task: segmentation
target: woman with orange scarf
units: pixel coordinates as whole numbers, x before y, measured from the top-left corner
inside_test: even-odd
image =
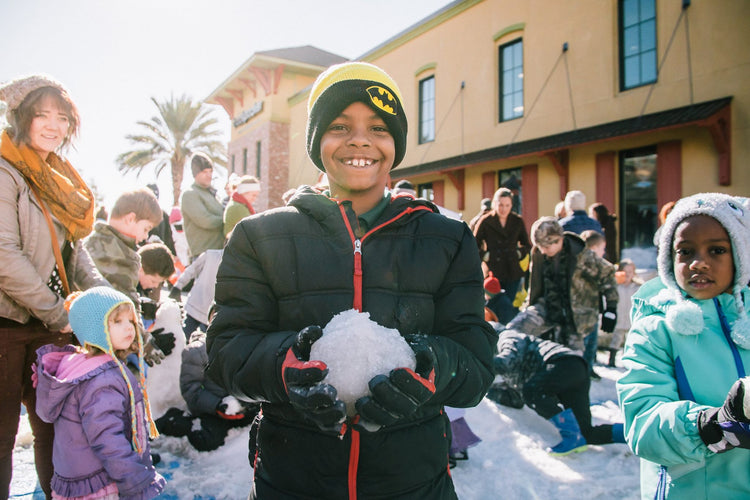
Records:
[[[47,498],[51,498],[53,426],[40,420],[35,411],[35,390],[33,386],[31,365],[36,359],[36,348],[51,343],[61,346],[72,342],[72,332],[63,303],[65,296],[73,290],[109,284],[97,271],[81,241],[93,229],[94,197],[72,165],[58,154],[77,133],[80,121],[76,108],[63,85],[48,76],[35,75],[0,84],[0,99],[6,103],[9,127],[0,134],[0,402],[0,498],[7,498],[12,474],[12,452],[22,404],[26,407],[34,436],[35,463],[40,484]]]

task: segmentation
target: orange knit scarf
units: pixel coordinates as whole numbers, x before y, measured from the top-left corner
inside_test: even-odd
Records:
[[[94,196],[86,184],[71,164],[54,153],[50,153],[46,162],[32,149],[26,144],[16,145],[11,139],[6,130],[0,138],[0,155],[16,168],[28,182],[34,185],[52,213],[66,229],[72,241],[84,238],[92,231],[94,219]]]

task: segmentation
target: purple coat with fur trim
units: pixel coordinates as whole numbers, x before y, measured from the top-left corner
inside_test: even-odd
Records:
[[[157,473],[152,465],[144,409],[144,399],[137,380],[129,370],[125,370],[133,389],[136,408],[138,436],[142,451],[140,455],[134,450],[131,441],[131,413],[128,387],[116,362],[108,356],[87,357],[72,346],[59,347],[47,345],[37,349],[37,396],[36,411],[42,420],[54,424],[55,434],[53,453],[54,475],[52,481],[52,490],[64,497],[75,497],[91,494],[112,483],[116,484],[121,499],[147,500],[155,497],[164,489],[165,479]]]

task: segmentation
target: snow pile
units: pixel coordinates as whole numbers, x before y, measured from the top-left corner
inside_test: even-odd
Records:
[[[163,328],[165,333],[170,332],[174,334],[175,340],[175,346],[172,352],[159,363],[146,369],[146,383],[153,419],[160,417],[171,407],[176,407],[184,410],[187,406],[181,394],[179,379],[181,370],[182,354],[186,344],[185,337],[181,325],[181,312],[179,304],[172,300],[165,300],[158,308],[153,326],[150,331]]]
[[[416,363],[414,352],[397,330],[384,327],[371,320],[368,313],[351,309],[335,315],[323,330],[323,336],[311,346],[310,359],[321,360],[327,364],[329,372],[324,382],[336,388],[338,396],[346,405],[348,415],[353,416],[356,412],[355,404],[356,400],[369,394],[368,382],[376,375],[387,374],[394,368],[404,367],[415,369]]]

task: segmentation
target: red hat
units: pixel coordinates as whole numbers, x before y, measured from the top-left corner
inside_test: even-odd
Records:
[[[484,281],[484,291],[491,295],[496,295],[502,291],[500,281],[495,277],[491,271],[490,271],[487,277]]]

